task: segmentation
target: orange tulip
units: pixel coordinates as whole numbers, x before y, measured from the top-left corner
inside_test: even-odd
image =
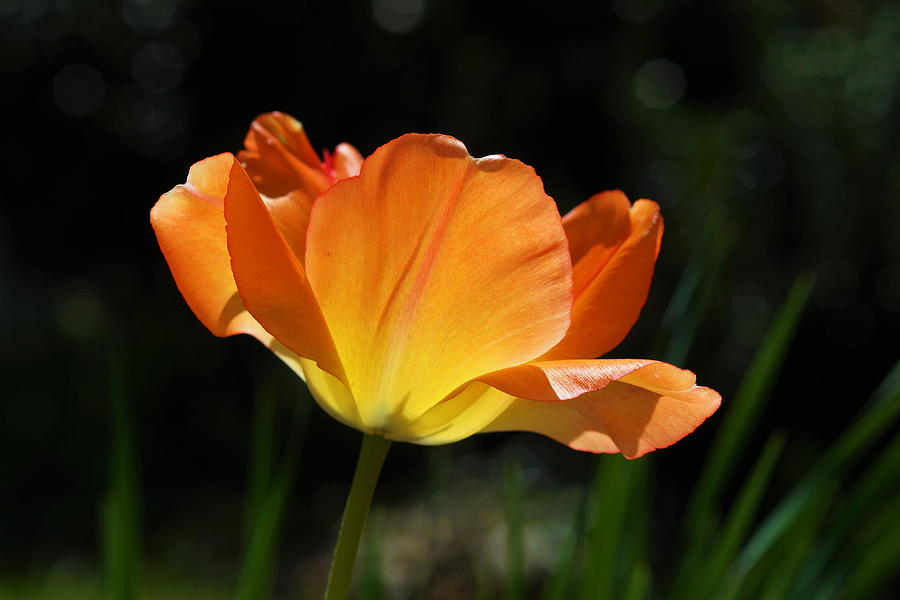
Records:
[[[664,225],[657,204],[646,199],[633,204],[619,191],[597,194],[562,218],[532,168],[505,156],[471,157],[462,143],[448,136],[407,134],[384,145],[364,160],[346,143],[321,161],[297,121],[275,112],[254,121],[240,155],[223,154],[195,163],[186,183],[163,195],[151,211],[151,223],[180,290],[197,317],[216,335],[253,334],[305,379],[317,402],[336,419],[364,432],[418,444],[446,444],[480,432],[518,430],[541,433],[581,451],[623,453],[629,459],[673,443],[691,432],[720,406],[720,395],[697,384],[693,373],[659,361],[640,359],[594,359],[618,345],[635,321],[647,295]]]

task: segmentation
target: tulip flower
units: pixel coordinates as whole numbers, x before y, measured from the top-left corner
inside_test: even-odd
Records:
[[[223,154],[195,163],[184,184],[163,195],[151,211],[151,222],[179,289],[198,318],[216,335],[249,334],[259,339],[305,380],[318,404],[335,419],[366,434],[354,489],[373,486],[389,440],[429,445],[450,443],[481,432],[520,430],[546,435],[579,451],[620,452],[630,459],[673,443],[691,432],[720,406],[718,393],[696,385],[694,373],[651,359],[599,359],[626,337],[645,301],[664,228],[658,205],[646,199],[631,203],[621,191],[606,192],[593,196],[562,218],[532,167],[501,155],[472,158],[462,143],[449,136],[408,134],[383,145],[365,160],[347,143],[320,159],[297,121],[274,112],[256,119],[238,156]],[[363,527],[346,521],[355,497],[352,490],[343,528]]]

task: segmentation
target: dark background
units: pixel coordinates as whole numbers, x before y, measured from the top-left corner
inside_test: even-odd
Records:
[[[613,0],[609,2],[454,2],[447,0],[380,0],[346,3],[258,0],[236,3],[165,0],[2,0],[0,6],[3,190],[0,214],[0,572],[42,569],[66,560],[92,565],[98,556],[97,507],[106,485],[110,389],[119,375],[134,404],[143,488],[143,529],[149,561],[226,578],[239,552],[241,513],[254,392],[262,382],[276,382],[286,422],[296,401],[311,402],[302,384],[251,338],[215,339],[196,321],[177,292],[149,225],[148,212],[159,195],[185,179],[189,164],[214,153],[239,150],[248,125],[257,113],[280,109],[302,120],[316,149],[350,141],[364,154],[409,131],[449,133],[465,142],[473,156],[502,153],[533,165],[563,212],[598,191],[615,187],[662,204],[666,233],[650,299],[639,324],[615,356],[646,356],[669,300],[709,215],[737,238],[684,365],[728,399],[795,275],[814,271],[818,282],[755,442],[777,428],[790,433],[781,476],[786,484],[804,470],[855,413],[896,359],[900,324],[900,13],[897,2],[743,0],[732,2]],[[328,547],[353,466],[359,436],[313,408],[286,532],[285,556],[304,557]],[[546,487],[582,482],[592,470],[592,459],[535,436],[491,434],[439,450],[400,445],[391,450],[378,501],[400,505],[421,494],[435,453],[490,478],[503,452],[517,452],[543,472]],[[674,448],[657,453],[657,503],[671,528],[720,419],[716,417]]]

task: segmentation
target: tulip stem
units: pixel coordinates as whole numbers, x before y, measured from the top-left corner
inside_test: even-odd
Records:
[[[384,460],[391,443],[388,439],[376,435],[364,434],[355,472],[346,504],[325,592],[325,600],[345,600],[349,595],[355,562],[360,539],[370,507],[374,492]]]

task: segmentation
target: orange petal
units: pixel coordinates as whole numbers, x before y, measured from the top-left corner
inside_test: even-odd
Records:
[[[161,248],[180,291],[195,314],[211,332],[218,336],[227,336],[243,333],[270,338],[255,320],[245,311],[232,276],[226,241],[223,201],[233,160],[231,154],[222,154],[198,162],[191,167],[186,183],[161,196],[151,211],[151,222]]]
[[[626,240],[631,230],[629,213],[631,204],[623,192],[616,190],[599,193],[581,203],[563,217],[563,222],[567,237],[574,268],[573,275],[573,289],[576,297],[602,268],[621,243]]]
[[[623,193],[616,191],[596,195],[570,212],[563,220],[573,257],[575,298],[570,329],[563,341],[546,355],[544,359],[590,358],[603,355],[619,344],[634,324],[646,300],[663,230],[663,223],[657,203],[647,200],[639,200],[631,207]]]
[[[326,163],[321,160],[310,143],[300,122],[285,113],[273,112],[261,115],[252,123],[245,140],[245,148],[238,156],[264,200],[277,225],[301,263],[305,261],[305,241],[311,207],[316,198],[336,180],[358,174],[363,158],[352,145],[341,143]]]
[[[341,179],[358,175],[364,160],[363,156],[351,145],[347,143],[341,143],[335,149],[333,156],[333,163],[334,175],[336,179]]]
[[[693,431],[719,407],[721,399],[718,393],[708,388],[696,386],[694,373],[662,362],[652,362],[608,383],[602,388],[563,402],[545,402],[521,399],[515,401],[482,432],[519,430],[540,433],[578,450],[593,452],[620,452],[628,458],[635,458],[653,450],[671,445]]]
[[[390,439],[425,445],[438,445],[452,443],[478,433],[488,424],[492,422],[512,404],[519,400],[479,381],[473,381],[461,389],[459,393],[437,404],[412,421],[395,423],[391,430],[384,432]]]
[[[648,359],[605,359],[603,360],[575,360],[539,361],[516,366],[480,376],[477,379],[513,396],[534,401],[559,401],[572,399],[586,393],[598,390],[638,369],[655,362]]]
[[[409,134],[387,144],[365,160],[359,177],[339,181],[314,204],[308,232],[306,266],[309,278],[338,348],[365,427],[372,431],[388,429],[391,423],[415,419],[459,386],[480,374],[531,360],[553,346],[566,331],[571,298],[571,264],[559,214],[533,170],[520,162],[496,156],[474,160],[460,142],[447,136]]]
[[[151,211],[151,222],[162,250],[178,287],[193,312],[212,333],[218,336],[229,336],[243,333],[251,335],[267,346],[296,372],[302,376],[299,357],[282,346],[245,310],[232,275],[229,255],[227,249],[223,198],[226,193],[234,158],[227,153],[200,161],[191,167],[186,183],[161,196]]]
[[[302,266],[276,225],[265,204],[240,164],[233,157],[224,202],[228,252],[231,258],[232,273],[244,305],[258,322],[283,345],[301,357],[316,361],[321,368],[339,378],[343,377],[342,367],[321,312],[309,286]]]
[[[301,190],[312,200],[331,184],[331,179],[324,170],[321,159],[312,147],[300,122],[288,115],[278,112],[261,114],[252,123],[244,141],[245,149],[238,156],[260,193],[270,197],[283,196],[294,190]]]

